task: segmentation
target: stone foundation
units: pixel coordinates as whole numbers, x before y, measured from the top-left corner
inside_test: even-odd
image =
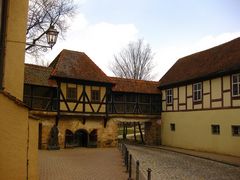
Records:
[[[159,120],[154,119],[156,120],[152,120],[149,122],[145,122],[145,133],[144,137],[145,141],[145,144],[150,145],[160,145],[161,143],[161,126],[158,122]]]
[[[106,127],[104,129],[104,124],[103,117],[90,117],[86,119],[85,123],[83,123],[83,121],[81,117],[80,118],[74,117],[61,117],[58,124],[58,131],[59,129],[58,139],[60,148],[64,148],[65,146],[65,138],[66,130],[68,130],[74,133],[79,130],[86,132],[89,135],[93,130],[97,131],[97,139],[96,146],[99,147],[115,147],[117,144],[117,123],[111,120],[108,120]],[[42,128],[41,149],[47,149],[47,146],[51,129],[55,123],[55,117],[43,117],[41,118]]]

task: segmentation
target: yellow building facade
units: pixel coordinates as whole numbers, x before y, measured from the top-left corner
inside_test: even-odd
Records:
[[[162,144],[169,146],[212,152],[237,156],[240,156],[240,99],[239,82],[240,72],[238,55],[234,57],[239,50],[233,48],[239,46],[240,38],[217,47],[198,53],[186,57],[179,60],[160,81],[160,87],[162,94],[162,121],[161,125],[162,135]],[[218,53],[219,59],[217,59],[211,52]],[[228,50],[222,53],[222,48]],[[232,56],[233,60],[230,58],[225,58]],[[215,60],[215,63],[210,62]],[[201,68],[204,68],[203,73]],[[211,56],[207,55],[211,53]]]
[[[37,121],[29,116],[27,107],[22,103],[23,97],[24,67],[26,33],[28,5],[28,0],[4,0],[0,1],[1,11],[1,43],[0,74],[0,134],[1,132],[0,141],[0,179],[19,180],[34,179],[38,179],[38,169],[37,164],[38,160],[37,151]]]

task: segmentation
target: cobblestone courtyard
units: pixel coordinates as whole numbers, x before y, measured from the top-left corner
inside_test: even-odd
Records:
[[[194,180],[203,179],[210,180],[208,179],[215,180],[240,180],[240,167],[237,167],[213,161],[182,154],[164,150],[149,148],[132,146],[128,145],[129,152],[132,154],[133,158],[140,161],[140,167],[146,175],[146,169],[151,167],[152,171],[152,180],[173,179],[179,179],[183,180],[188,179]]]
[[[116,148],[76,148],[74,149],[63,149],[54,151],[40,150],[39,153],[40,180],[127,180],[127,174],[125,173],[125,169],[122,164],[121,154],[119,152]]]
[[[121,154],[117,148],[78,148],[74,149],[64,149],[57,151],[49,151],[43,150],[39,151],[40,180],[126,180],[128,176],[125,172],[126,168],[123,167]],[[219,180],[223,179],[230,180],[240,180],[240,167],[237,167],[213,161],[190,156],[165,150],[132,146],[128,145],[128,148],[134,159],[140,161],[140,169],[146,174],[147,167],[152,169],[152,180],[169,179],[190,179],[194,180],[203,179],[214,179]]]

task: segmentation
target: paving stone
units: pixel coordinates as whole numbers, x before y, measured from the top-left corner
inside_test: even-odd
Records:
[[[146,178],[147,174],[147,169],[150,168],[152,169],[152,180],[173,179],[200,179],[221,180],[240,180],[240,167],[236,167],[231,165],[204,159],[182,154],[168,151],[159,149],[155,149],[143,147],[140,147],[128,145],[128,149],[133,158],[140,161],[140,166]]]
[[[40,176],[40,180],[127,180],[127,175],[125,172],[125,168],[123,165],[121,155],[118,149],[114,148],[77,148],[73,149],[63,149],[56,151],[39,150],[39,162]]]

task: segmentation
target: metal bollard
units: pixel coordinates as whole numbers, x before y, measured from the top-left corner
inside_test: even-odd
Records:
[[[147,179],[150,180],[151,180],[151,171],[152,171],[149,167],[147,171],[148,175]]]
[[[136,163],[136,180],[139,180],[139,160],[137,160]]]
[[[128,173],[129,166],[128,168],[129,164],[128,165],[129,162],[129,158],[128,160],[129,156],[129,153],[127,149],[126,152],[126,169]]]
[[[128,180],[131,180],[132,178],[131,179],[132,175],[132,156],[130,153],[129,158],[129,166],[128,171],[129,169],[129,175]]]

